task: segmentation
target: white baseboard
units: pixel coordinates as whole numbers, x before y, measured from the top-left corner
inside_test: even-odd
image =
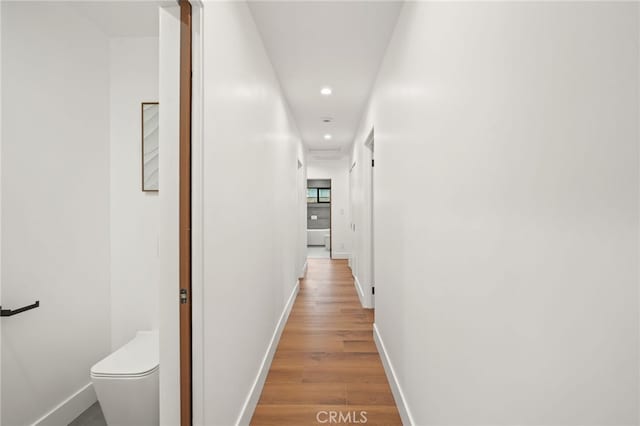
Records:
[[[364,307],[364,297],[359,280],[358,280],[357,276],[353,275],[354,279],[354,283],[357,290],[358,296],[361,303]]]
[[[80,389],[34,423],[33,426],[53,426],[68,425],[83,412],[96,402],[97,398],[91,382]]]
[[[272,338],[266,352],[254,383],[250,390],[236,423],[237,426],[249,425],[257,404],[261,395],[265,381],[267,376],[284,327],[286,323],[294,303],[299,290],[299,280],[295,286],[286,304],[274,331]]]
[[[413,418],[392,364],[387,352],[383,341],[376,324],[374,323],[373,327],[374,333],[374,340],[381,358],[385,372],[393,394],[403,425],[407,426],[411,426],[415,425]]]
[[[360,302],[363,307],[364,308],[369,309],[372,307],[370,303],[370,297],[367,296],[357,276],[353,274],[355,286],[357,290],[358,295]]]
[[[308,265],[308,261],[306,259],[305,262],[303,266],[302,270],[298,278],[300,279],[304,278],[305,275],[307,270]]]
[[[335,250],[332,254],[332,258],[335,259],[349,259],[350,257],[350,253],[346,252],[335,252]]]

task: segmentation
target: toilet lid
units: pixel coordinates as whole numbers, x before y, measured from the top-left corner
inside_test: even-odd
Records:
[[[157,331],[145,331],[138,332],[135,338],[93,366],[91,370],[91,376],[143,376],[149,374],[157,369],[159,365],[159,343]]]

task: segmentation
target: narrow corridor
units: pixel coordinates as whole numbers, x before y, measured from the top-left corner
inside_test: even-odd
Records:
[[[400,425],[401,421],[373,338],[373,310],[363,309],[360,304],[346,260],[309,259],[307,274],[300,284],[300,291],[284,330],[260,399],[252,421],[252,425],[294,425],[331,423],[354,424]]]

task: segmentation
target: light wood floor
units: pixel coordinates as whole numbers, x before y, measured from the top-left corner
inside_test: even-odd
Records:
[[[349,416],[353,423],[345,422],[343,417],[341,424],[362,424],[361,411],[366,411],[367,425],[398,425],[402,424],[373,339],[373,310],[366,310],[361,307],[346,260],[309,259],[306,277],[300,283],[300,291],[282,335],[260,399],[252,420],[252,425],[289,425],[334,424],[329,422],[330,411],[342,412],[343,416]]]

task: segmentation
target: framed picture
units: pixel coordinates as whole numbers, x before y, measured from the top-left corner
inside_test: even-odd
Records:
[[[142,191],[159,191],[159,106],[158,102],[143,102],[141,106],[142,118]]]

